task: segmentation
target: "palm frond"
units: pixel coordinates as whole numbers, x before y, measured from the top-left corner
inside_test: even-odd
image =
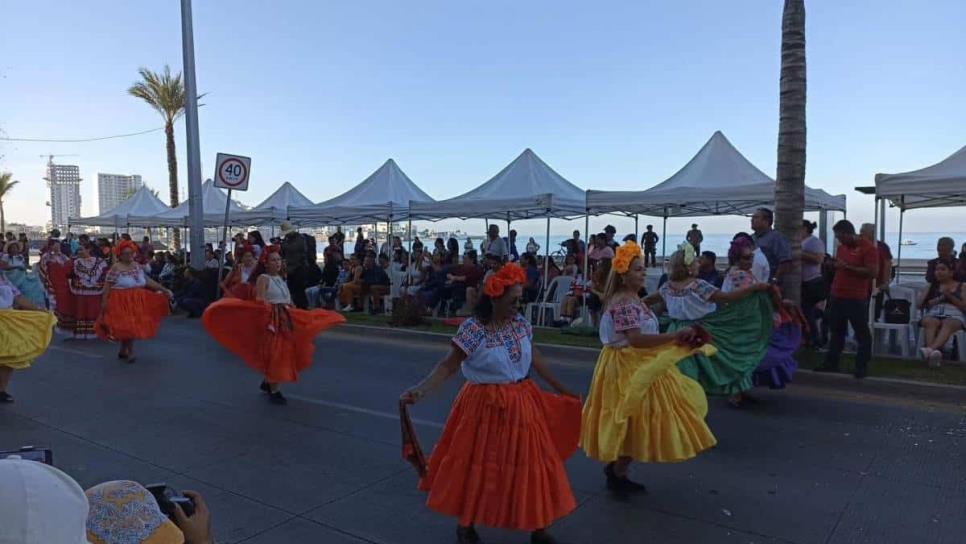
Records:
[[[12,172],[2,172],[0,175],[0,199],[4,198],[7,194],[11,192],[12,188],[20,182],[16,180],[12,180]]]
[[[159,73],[152,71],[145,67],[139,68],[138,72],[141,80],[134,83],[128,90],[129,94],[146,102],[164,118],[166,122],[172,122],[184,114],[185,102],[185,92],[181,73],[171,74],[170,66],[165,65],[163,71]]]

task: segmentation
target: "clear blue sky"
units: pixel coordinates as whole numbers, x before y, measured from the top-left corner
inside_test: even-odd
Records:
[[[599,2],[477,1],[248,2],[195,1],[195,39],[199,87],[208,94],[200,115],[202,160],[207,178],[218,150],[253,156],[252,190],[241,200],[255,205],[283,181],[291,181],[315,202],[347,190],[391,156],[430,195],[440,199],[462,193],[492,176],[527,146],[581,188],[644,189],[672,175],[719,128],[760,169],[775,174],[781,0],[708,0]],[[959,1],[808,0],[808,184],[849,197],[850,218],[871,220],[871,200],[852,191],[854,185],[871,184],[875,172],[905,171],[934,163],[966,144],[963,102],[966,3]],[[6,2],[0,47],[0,127],[8,137],[85,137],[137,131],[159,126],[159,116],[125,92],[140,66],[181,68],[179,2],[54,1]],[[43,153],[77,153],[62,160],[81,167],[85,215],[96,213],[96,172],[140,173],[151,186],[166,193],[167,177],[162,133],[97,143],[49,144],[0,142],[0,166],[22,182],[6,204],[8,220],[41,223],[47,219]],[[961,215],[962,210],[909,213],[906,228],[923,231]],[[706,232],[729,231],[746,226],[746,219],[700,218]],[[184,187],[184,123],[176,125],[181,182]]]

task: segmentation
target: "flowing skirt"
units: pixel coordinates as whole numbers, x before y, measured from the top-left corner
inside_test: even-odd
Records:
[[[773,389],[783,389],[787,383],[791,382],[798,365],[794,355],[801,343],[802,337],[802,328],[796,321],[784,320],[781,324],[773,330],[767,352],[755,371],[753,375],[753,382],[755,386],[767,386]]]
[[[94,328],[97,336],[103,340],[118,341],[153,338],[157,333],[162,318],[167,316],[170,310],[167,296],[141,288],[132,288],[130,289],[112,289],[108,296],[107,304],[102,316],[96,320]]]
[[[16,369],[28,368],[36,358],[43,354],[49,345],[56,319],[52,314],[45,312],[7,309],[0,311],[0,366],[6,366]]]
[[[26,298],[33,304],[40,308],[46,308],[47,306],[45,289],[39,277],[35,274],[26,272],[20,269],[10,269],[3,271],[7,278],[21,293]]]
[[[288,318],[279,315],[277,307],[260,301],[224,298],[208,306],[202,317],[202,323],[210,335],[221,345],[239,357],[248,365],[263,375],[268,382],[275,383],[294,382],[298,380],[298,373],[310,366],[315,348],[314,337],[323,331],[345,322],[345,317],[335,312],[319,309],[310,311],[293,308],[285,308]]]
[[[678,462],[692,458],[716,444],[716,439],[705,422],[708,407],[705,393],[697,382],[683,375],[676,366],[679,361],[695,353],[710,357],[716,350],[709,344],[697,349],[668,344],[654,348],[604,347],[597,362],[589,394],[583,409],[582,420],[581,445],[588,457],[607,463],[622,457],[630,457],[641,462]]]
[[[78,339],[89,339],[96,338],[94,326],[100,312],[102,298],[101,294],[79,295],[70,290],[66,266],[58,263],[49,263],[46,267],[45,282],[50,305],[57,318],[57,330],[63,333],[69,334]]]
[[[579,400],[544,392],[531,379],[511,384],[465,384],[455,401],[443,432],[430,457],[426,476],[419,482],[419,489],[428,492],[427,506],[434,511],[458,518],[458,525],[482,524],[491,527],[528,531],[542,529],[571,512],[576,506],[563,461],[575,451],[579,434]]]
[[[713,395],[732,395],[750,389],[753,385],[752,375],[767,351],[773,328],[771,299],[765,293],[757,293],[731,304],[719,306],[717,311],[706,316],[699,321],[713,337],[713,343],[718,351],[713,357],[697,354],[682,360],[678,365],[683,374],[699,382],[707,393]],[[668,331],[673,332],[691,325],[693,321],[681,320],[672,320]]]
[[[255,289],[253,284],[245,282],[240,282],[230,287],[225,296],[246,300],[255,300]]]

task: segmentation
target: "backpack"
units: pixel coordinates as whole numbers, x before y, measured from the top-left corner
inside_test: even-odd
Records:
[[[910,323],[911,317],[911,305],[910,301],[902,299],[894,299],[887,294],[888,299],[883,303],[883,319],[885,323],[892,324],[906,324]]]

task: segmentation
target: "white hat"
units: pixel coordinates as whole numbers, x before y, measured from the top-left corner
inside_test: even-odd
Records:
[[[295,230],[289,222],[285,221],[280,224],[280,231],[284,234]]]
[[[38,462],[13,457],[0,460],[0,544],[89,544],[86,535],[86,524],[88,513],[88,500],[83,490],[71,477],[54,467]]]

